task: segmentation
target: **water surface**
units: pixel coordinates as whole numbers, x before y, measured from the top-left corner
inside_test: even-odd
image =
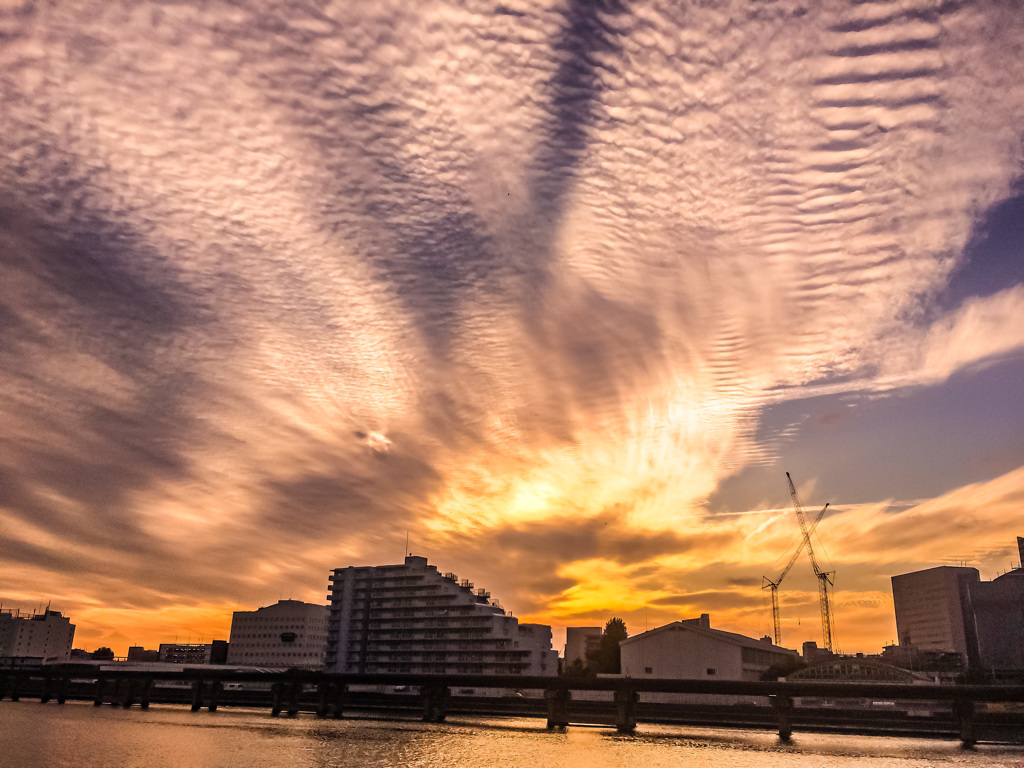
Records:
[[[265,711],[231,710],[193,713],[182,707],[154,705],[147,712],[73,702],[62,706],[32,702],[0,702],[0,766],[23,768],[359,768],[402,766],[444,766],[448,768],[605,768],[663,768],[682,766],[727,766],[731,768],[815,768],[969,766],[989,768],[1021,768],[1024,764],[1024,748],[983,745],[974,750],[962,750],[957,742],[879,737],[855,737],[797,733],[790,744],[782,744],[772,732],[642,725],[634,736],[622,736],[608,728],[572,727],[564,732],[547,733],[541,719],[459,719],[443,724],[426,724],[416,721],[286,719],[270,717]]]

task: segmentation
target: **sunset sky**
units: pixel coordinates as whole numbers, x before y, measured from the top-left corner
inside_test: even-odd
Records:
[[[0,603],[27,611],[50,603],[77,624],[76,648],[227,638],[232,614],[288,598],[324,602],[330,568],[400,562],[405,548],[489,590],[519,619],[552,624],[559,648],[566,627],[624,617],[631,634],[705,612],[715,627],[761,637],[772,627],[762,575],[776,576],[800,537],[784,474],[791,472],[809,515],[831,503],[813,544],[834,577],[837,648],[874,653],[895,638],[890,576],[965,561],[989,579],[1017,564],[1015,537],[1024,533],[1024,10],[1010,2],[525,2],[132,2],[3,0],[0,24]],[[803,556],[780,589],[785,646],[821,639],[815,578]]]

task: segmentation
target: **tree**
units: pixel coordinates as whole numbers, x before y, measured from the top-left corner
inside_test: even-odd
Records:
[[[565,667],[562,672],[562,676],[570,680],[577,681],[589,680],[594,677],[594,671],[589,665],[585,665],[581,659],[575,658],[573,662]]]
[[[760,679],[763,681],[776,681],[781,677],[785,677],[808,666],[799,656],[792,656],[771,665],[762,675]]]
[[[621,661],[619,643],[628,637],[628,632],[624,620],[613,616],[606,624],[598,648],[593,652],[588,654],[588,666],[594,669],[595,673],[612,674],[619,674],[621,670]]]

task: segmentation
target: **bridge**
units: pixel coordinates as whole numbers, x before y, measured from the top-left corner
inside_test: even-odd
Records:
[[[772,682],[644,679],[613,677],[585,679],[509,676],[384,674],[362,675],[293,670],[278,672],[211,667],[184,667],[179,670],[150,670],[70,663],[0,669],[0,698],[37,697],[42,702],[92,699],[93,704],[148,708],[151,702],[189,704],[193,710],[216,711],[219,706],[269,707],[271,716],[295,716],[301,711],[332,719],[370,710],[390,716],[412,713],[429,722],[443,722],[449,713],[545,717],[548,729],[565,728],[572,722],[613,725],[621,733],[633,733],[638,721],[777,729],[781,739],[788,740],[796,726],[810,730],[958,737],[965,746],[978,742],[980,728],[1001,740],[1024,733],[1024,685],[941,685],[894,682],[832,682],[805,680]],[[745,704],[690,706],[642,701],[641,694],[668,694],[743,698]],[[905,703],[925,714],[912,717],[894,707]],[[505,695],[476,696],[481,689],[504,691]],[[817,708],[795,705],[801,699],[817,701]],[[605,692],[603,703],[587,692]]]

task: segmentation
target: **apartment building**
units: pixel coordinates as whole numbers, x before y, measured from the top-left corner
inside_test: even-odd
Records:
[[[532,675],[553,676],[557,674],[557,654],[551,647],[551,629],[543,625],[520,625],[517,619],[507,614],[490,593],[451,573],[441,573],[423,557],[407,556],[403,564],[338,568],[330,575],[330,600],[326,661],[326,670],[343,673],[378,673]]]

